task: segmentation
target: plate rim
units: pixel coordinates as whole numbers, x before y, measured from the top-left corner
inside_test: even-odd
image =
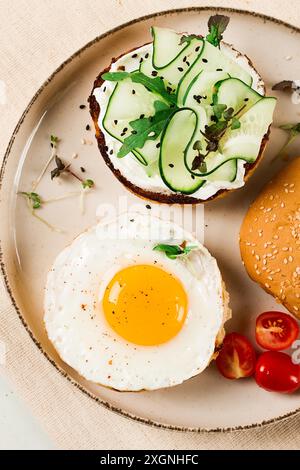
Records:
[[[11,303],[21,322],[33,342],[44,356],[60,374],[85,395],[108,410],[113,412],[118,415],[152,427],[174,431],[186,432],[215,434],[254,429],[284,421],[300,413],[300,407],[288,413],[263,421],[246,425],[241,425],[229,427],[195,427],[177,426],[138,416],[110,403],[96,396],[73,378],[59,365],[49,355],[35,336],[26,321],[15,299],[10,283],[4,260],[4,253],[2,247],[2,241],[0,238],[0,262],[1,276],[4,282],[5,289],[10,299]],[[132,19],[106,31],[88,42],[72,54],[59,65],[40,86],[29,102],[18,121],[12,133],[5,151],[1,165],[0,172],[0,190],[1,192],[5,174],[5,168],[15,140],[20,129],[27,115],[30,111],[32,107],[44,90],[62,70],[82,53],[105,38],[110,36],[123,29],[132,25],[154,18],[167,15],[194,12],[212,11],[224,13],[234,13],[259,18],[287,28],[297,33],[300,33],[300,28],[287,22],[271,16],[248,10],[239,9],[228,7],[206,6],[193,6],[189,7],[185,7],[158,11]]]

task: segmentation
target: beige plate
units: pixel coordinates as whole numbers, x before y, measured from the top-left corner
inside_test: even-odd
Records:
[[[148,423],[179,429],[204,430],[225,430],[240,427],[246,427],[280,419],[296,412],[300,405],[299,393],[289,396],[268,393],[258,388],[253,380],[228,381],[222,378],[212,365],[205,373],[174,388],[154,392],[120,393],[86,382],[60,360],[47,338],[43,325],[43,289],[47,272],[56,255],[79,233],[96,222],[99,205],[105,203],[116,204],[147,204],[125,190],[106,167],[99,155],[92,132],[84,129],[90,121],[88,109],[79,109],[80,104],[85,103],[97,73],[109,64],[112,57],[150,40],[149,25],[167,26],[179,31],[202,33],[206,31],[206,24],[212,10],[194,8],[161,13],[130,22],[97,38],[69,59],[56,71],[36,94],[20,120],[10,142],[2,169],[1,220],[7,222],[1,224],[2,268],[8,290],[21,319],[38,346],[56,366],[93,399],[122,413]],[[284,132],[273,129],[265,159],[245,188],[229,195],[223,199],[206,205],[204,211],[204,242],[218,260],[231,295],[234,318],[228,325],[229,330],[237,330],[252,336],[255,317],[261,311],[277,308],[275,302],[248,278],[241,263],[238,246],[238,233],[242,218],[250,202],[278,167],[270,166],[268,160],[284,141]],[[232,17],[225,39],[250,56],[268,86],[283,79],[300,77],[300,31],[269,18],[241,12],[224,10]],[[71,160],[72,153],[78,153],[78,159],[73,161],[74,168],[85,167],[87,176],[93,177],[98,187],[87,196],[85,215],[80,215],[77,197],[47,205],[39,214],[66,231],[62,234],[53,232],[29,214],[25,201],[15,193],[20,190],[27,190],[49,156],[49,133],[62,137],[59,153],[63,158]],[[77,189],[76,182],[54,183],[47,176],[41,183],[38,191],[46,198]],[[292,105],[290,99],[281,95],[274,122],[298,120],[299,106]],[[190,209],[193,217],[192,226],[201,236],[203,206]],[[81,138],[91,139],[94,145],[82,145]],[[181,214],[182,208],[176,207],[176,215]]]

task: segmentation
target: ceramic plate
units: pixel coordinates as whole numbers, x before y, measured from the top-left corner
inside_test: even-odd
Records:
[[[67,60],[47,81],[36,94],[20,120],[10,142],[2,168],[1,221],[2,268],[8,290],[18,314],[37,345],[56,366],[93,399],[114,410],[143,422],[183,430],[227,430],[233,428],[255,426],[262,423],[277,420],[297,412],[300,405],[299,393],[290,396],[268,393],[258,388],[253,380],[230,381],[223,379],[212,364],[203,374],[173,388],[153,392],[121,393],[86,382],[60,360],[47,338],[43,324],[43,291],[47,272],[57,254],[81,232],[101,219],[105,207],[118,213],[130,208],[144,210],[147,203],[128,192],[114,177],[100,157],[92,130],[86,130],[86,124],[92,125],[88,110],[79,107],[87,101],[96,74],[110,63],[111,58],[150,40],[150,25],[167,26],[176,30],[202,33],[206,31],[207,21],[213,10],[205,8],[193,8],[160,13],[127,23],[97,38]],[[280,95],[275,117],[275,124],[264,160],[245,187],[220,200],[188,209],[175,206],[173,216],[178,221],[183,216],[218,261],[231,296],[233,318],[227,325],[228,330],[236,330],[252,336],[255,318],[259,312],[276,308],[275,301],[248,278],[240,259],[238,244],[238,232],[245,211],[260,189],[280,166],[270,165],[269,160],[285,139],[285,133],[275,128],[280,122],[297,120],[300,107],[292,104],[290,98]],[[244,12],[224,10],[232,18],[225,39],[250,57],[263,77],[268,87],[284,78],[300,78],[300,30],[272,19]],[[85,176],[94,179],[96,186],[86,197],[84,214],[80,213],[77,196],[47,204],[38,214],[64,232],[53,232],[44,224],[30,215],[25,200],[16,193],[27,190],[49,157],[49,134],[58,135],[61,139],[58,152],[61,157],[72,162],[75,170],[80,172],[80,166],[86,169]],[[60,184],[51,181],[48,174],[41,182],[39,192],[44,198],[49,199],[77,190],[76,182],[69,180]],[[153,213],[163,213],[167,206],[150,203]]]

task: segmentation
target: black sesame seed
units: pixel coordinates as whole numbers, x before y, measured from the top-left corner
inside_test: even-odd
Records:
[[[170,168],[174,168],[174,164],[170,163],[169,166]]]
[[[151,207],[148,203],[145,207],[148,209],[151,209]]]
[[[156,148],[160,148],[160,143],[159,141],[156,145]]]
[[[130,219],[130,222],[134,222],[134,219]]]
[[[135,58],[139,55],[136,53],[132,55],[132,58]]]
[[[89,131],[90,129],[90,125],[88,123],[86,126],[86,130]]]
[[[118,121],[119,120],[114,120],[114,124],[117,125]]]
[[[186,60],[186,64],[189,68],[190,64],[188,61],[187,62]]]
[[[195,177],[192,173],[191,175],[191,178],[194,179],[195,179]]]
[[[126,127],[125,127],[122,132],[125,133],[127,132],[128,128]]]
[[[111,156],[113,153],[113,149],[111,149],[109,153]]]
[[[196,53],[197,52],[200,50],[200,46],[197,46],[195,49]]]
[[[103,89],[103,92],[106,92],[106,85]]]
[[[142,119],[145,117],[145,114],[141,114],[139,118]]]
[[[164,77],[162,76],[159,77],[161,78],[159,79],[164,80]]]
[[[187,58],[188,57],[184,56],[183,61],[184,62],[186,62]]]
[[[145,59],[147,59],[149,57],[149,53],[146,53],[145,55]]]
[[[157,76],[158,74],[158,72],[154,70],[151,72],[152,77],[153,76]]]
[[[105,146],[104,148],[107,153],[108,150],[108,146]]]
[[[217,68],[216,71],[223,71],[223,69],[221,68]]]
[[[78,107],[81,109],[85,109],[86,107],[86,105],[82,104]]]
[[[142,63],[143,62],[143,58],[141,56],[139,63]]]
[[[170,94],[172,90],[173,89],[169,86],[167,86],[167,90]]]
[[[244,100],[245,102],[249,101],[249,98],[245,98]]]
[[[178,67],[178,70],[181,72],[183,72],[183,68],[182,67]]]
[[[132,92],[133,95],[137,92],[133,89]]]
[[[202,61],[203,63],[207,63],[209,61],[205,58],[203,58]]]
[[[85,173],[84,172],[86,171],[84,167],[80,167],[81,172]]]

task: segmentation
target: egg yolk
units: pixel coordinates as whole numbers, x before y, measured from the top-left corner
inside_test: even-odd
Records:
[[[149,265],[133,265],[125,268],[116,273],[107,286],[103,299],[103,308],[106,319],[113,330],[124,339],[135,344],[149,346],[163,344],[178,334],[184,323],[187,313],[187,295],[180,281],[171,274],[158,267]]]

